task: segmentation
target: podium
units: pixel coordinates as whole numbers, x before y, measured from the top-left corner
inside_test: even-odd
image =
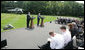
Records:
[[[34,27],[33,19],[35,19],[35,17],[31,17],[30,21],[31,19],[30,28],[31,29],[35,28]]]
[[[40,27],[44,27],[44,18],[46,17],[41,17],[41,22]]]

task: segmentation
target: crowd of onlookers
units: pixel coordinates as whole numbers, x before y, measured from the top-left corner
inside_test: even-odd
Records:
[[[73,43],[73,46],[74,48],[78,48],[78,47],[84,47],[84,19],[81,20],[75,19],[75,18],[58,18],[58,24],[64,24],[67,25],[69,27],[69,30],[71,32],[71,35],[73,39],[75,37],[77,38],[74,40],[75,43]],[[76,44],[75,43],[76,43]],[[75,45],[74,44],[75,44]]]
[[[65,17],[56,18],[58,19],[58,24],[66,24],[74,22],[76,22],[76,24],[79,24],[79,22],[82,23],[85,21],[83,19],[82,21],[75,19],[77,18],[69,18]]]
[[[41,49],[84,49],[84,20],[80,20],[80,21],[76,19],[64,18],[58,18],[57,23],[60,24],[65,24],[66,26],[61,25],[63,26],[60,27],[60,29],[62,33],[61,34],[53,32],[54,31],[49,32],[50,38],[48,38],[48,42],[45,44],[41,46],[37,46]],[[69,27],[67,29],[66,25],[67,26]]]

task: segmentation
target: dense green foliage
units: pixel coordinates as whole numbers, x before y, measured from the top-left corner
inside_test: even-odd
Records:
[[[41,14],[48,15],[58,15],[62,16],[60,15],[67,16],[84,16],[84,4],[78,3],[74,1],[63,1],[65,2],[57,1],[16,1],[18,2],[10,1],[2,1],[1,4],[1,11],[3,12],[7,12],[7,9],[11,7],[12,8],[17,8],[15,7],[22,8],[24,12],[25,13],[29,12],[28,11],[32,13],[33,14],[38,14],[40,11]]]

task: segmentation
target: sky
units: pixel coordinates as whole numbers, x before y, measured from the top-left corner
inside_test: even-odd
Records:
[[[75,2],[82,3],[84,4],[84,1],[77,1]],[[15,2],[17,2],[16,0]],[[62,0],[62,2],[63,2],[63,1]]]
[[[84,1],[77,1],[75,2],[82,3],[84,4]]]
[[[82,3],[84,4],[84,1],[77,1],[75,2]],[[62,2],[64,2],[63,0]]]

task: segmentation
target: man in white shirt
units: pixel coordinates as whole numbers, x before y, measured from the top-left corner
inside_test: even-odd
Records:
[[[59,28],[61,29],[64,40],[64,45],[66,46],[71,40],[71,34],[69,30],[65,28],[67,27],[63,26]]]
[[[50,32],[49,34],[51,37],[50,44],[50,48],[53,49],[63,49],[64,45],[64,39],[62,35],[60,34],[55,34],[54,32]]]
[[[49,32],[49,34],[51,37],[52,38],[48,38],[48,42],[45,44],[41,46],[37,46],[41,49],[63,49],[64,45],[64,39],[62,35],[61,34],[57,34],[53,32]]]

